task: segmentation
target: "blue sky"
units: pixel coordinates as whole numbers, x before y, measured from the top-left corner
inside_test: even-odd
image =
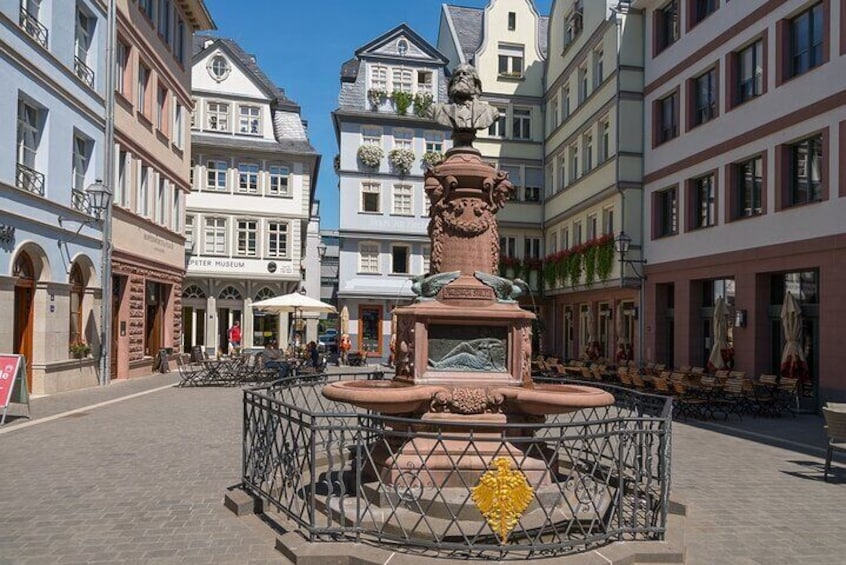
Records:
[[[334,229],[338,227],[338,189],[332,161],[338,151],[330,114],[337,106],[337,98],[340,86],[339,73],[341,64],[353,56],[355,49],[404,22],[432,44],[436,43],[442,1],[429,0],[204,0],[218,26],[217,35],[234,39],[249,53],[256,55],[260,66],[268,76],[302,107],[303,118],[308,121],[310,141],[323,156],[316,195],[321,203],[321,229]],[[464,6],[484,7],[488,0],[462,0],[451,3]],[[552,0],[536,0],[536,5],[541,14],[548,14]]]

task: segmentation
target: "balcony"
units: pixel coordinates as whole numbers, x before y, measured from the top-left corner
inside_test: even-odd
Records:
[[[40,44],[43,48],[47,49],[48,45],[48,29],[32,14],[21,5],[20,12],[20,27],[31,37]]]
[[[21,189],[43,196],[44,196],[45,175],[22,164],[18,163],[16,167],[16,186]]]
[[[90,215],[90,203],[88,195],[85,191],[78,190],[76,189],[72,189],[71,202],[72,207],[76,210]]]
[[[74,71],[77,77],[83,81],[88,86],[93,89],[95,76],[94,71],[82,60],[78,57],[74,56]]]

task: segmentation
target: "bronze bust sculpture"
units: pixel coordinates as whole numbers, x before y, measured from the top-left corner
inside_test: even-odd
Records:
[[[448,85],[448,93],[451,103],[447,104],[441,103],[433,105],[431,112],[431,117],[440,124],[452,128],[454,133],[453,137],[457,145],[462,145],[463,138],[469,137],[470,141],[475,137],[475,131],[487,128],[499,118],[498,109],[479,99],[482,90],[481,81],[475,68],[467,63],[456,66]]]

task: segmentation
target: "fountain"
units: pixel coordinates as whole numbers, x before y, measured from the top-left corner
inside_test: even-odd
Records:
[[[498,116],[497,111],[479,98],[481,83],[473,66],[459,65],[449,83],[450,104],[435,105],[432,118],[452,128],[454,145],[441,163],[425,173],[425,191],[430,201],[431,273],[414,279],[412,289],[417,297],[411,305],[395,308],[396,330],[395,377],[386,381],[337,381],[322,388],[324,397],[384,414],[404,417],[414,423],[405,424],[413,433],[399,444],[375,450],[365,473],[386,485],[397,485],[411,471],[422,488],[442,489],[476,484],[495,467],[507,471],[512,465],[539,490],[557,480],[550,470],[566,463],[545,452],[540,442],[509,442],[507,437],[521,434],[518,424],[543,423],[545,416],[614,404],[614,396],[599,388],[566,384],[534,384],[531,377],[531,327],[536,315],[520,308],[517,299],[527,288],[524,282],[493,275],[498,272],[499,240],[495,216],[514,190],[505,173],[482,161],[480,152],[472,146],[476,130],[488,127]],[[454,434],[447,440],[424,432],[435,429]]]

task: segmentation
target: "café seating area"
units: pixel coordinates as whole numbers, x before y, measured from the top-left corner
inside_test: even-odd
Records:
[[[196,350],[190,354],[181,354],[176,356],[176,362],[180,377],[179,387],[206,386],[238,386],[268,382],[294,375],[305,375],[318,372],[322,369],[309,366],[304,355],[288,355],[282,360],[268,360],[262,352],[241,354],[216,358],[210,358],[206,353]]]
[[[672,397],[674,401],[674,417],[681,419],[694,418],[704,420],[722,418],[750,416],[757,417],[779,417],[787,412],[794,416],[800,392],[800,384],[797,379],[768,374],[751,377],[744,371],[721,370],[709,372],[703,367],[684,366],[672,369],[657,363],[648,363],[641,368],[633,362],[619,365],[604,363],[601,359],[595,362],[572,360],[562,363],[558,358],[539,356],[534,359],[532,366],[534,375],[549,378],[565,378],[611,384],[659,395]]]

